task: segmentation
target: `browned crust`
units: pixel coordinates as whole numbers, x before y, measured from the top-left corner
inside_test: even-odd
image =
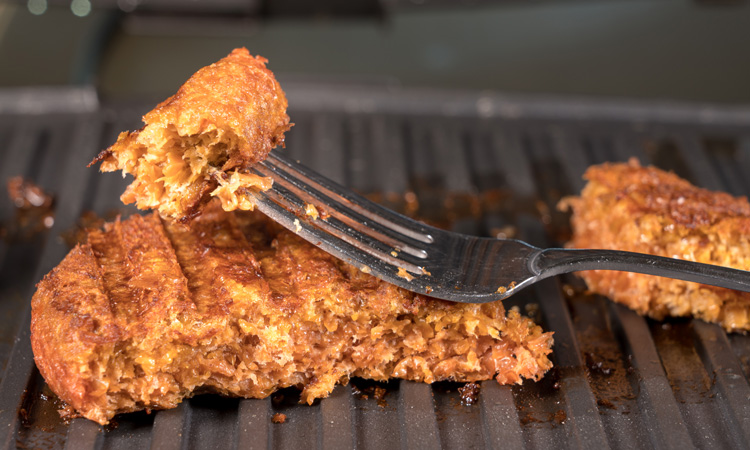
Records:
[[[157,216],[135,217],[107,225],[104,231],[94,232],[41,281],[32,301],[32,344],[39,369],[54,391],[86,417],[104,424],[117,413],[147,408],[169,408],[198,390],[259,399],[282,387],[301,386],[303,402],[327,396],[336,383],[345,383],[351,375],[380,380],[396,377],[427,382],[442,380],[473,381],[495,378],[501,383],[519,383],[524,378],[539,379],[550,366],[551,334],[514,312],[505,313],[501,302],[479,305],[449,303],[415,295],[366,274],[317,249],[258,213],[225,213],[214,203],[188,227],[160,221]]]
[[[290,127],[289,118],[286,113],[287,99],[271,71],[266,67],[267,59],[260,56],[253,57],[246,48],[238,48],[221,60],[197,71],[175,94],[158,105],[143,117],[145,124],[154,124],[164,127],[174,126],[182,136],[190,136],[205,132],[211,124],[217,128],[231,130],[240,138],[238,146],[223,169],[251,165],[263,159],[274,146],[284,146],[284,134]]]
[[[634,159],[627,164],[605,164],[589,168],[584,177],[589,181],[579,197],[563,200],[563,206],[572,208],[573,236],[569,246],[579,248],[595,248],[618,249],[678,258],[750,270],[750,239],[750,204],[746,198],[699,188],[673,174],[651,167],[642,167]],[[706,285],[631,273],[610,271],[591,271],[580,273],[591,290],[628,306],[640,313],[659,319],[669,316],[693,316],[707,321],[719,323],[729,331],[747,331],[750,327],[750,294]]]
[[[225,172],[242,171],[265,158],[272,148],[284,145],[284,134],[291,126],[286,110],[287,100],[280,86],[266,65],[267,60],[261,56],[254,57],[244,48],[238,48],[221,60],[199,70],[183,84],[175,94],[158,105],[143,117],[145,127],[137,131],[121,133],[113,145],[99,153],[89,166],[101,161],[101,171],[123,170],[136,178],[121,198],[126,204],[134,203],[141,209],[157,209],[165,217],[187,221],[196,215],[209,199],[217,181],[202,168],[192,186],[180,190],[178,194],[164,190],[166,186],[177,183],[161,172],[166,171],[166,147],[176,154],[184,152],[203,136],[211,136],[214,144],[220,144],[210,151],[222,154],[221,165],[213,169]],[[157,159],[145,159],[144,154],[157,155]]]

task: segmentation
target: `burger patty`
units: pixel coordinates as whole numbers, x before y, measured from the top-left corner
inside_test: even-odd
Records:
[[[589,181],[579,197],[564,199],[561,206],[572,210],[573,236],[568,246],[576,248],[616,249],[676,258],[746,270],[750,270],[750,204],[745,198],[699,188],[673,174],[651,167],[641,167],[637,161],[633,160],[626,164],[606,164],[590,167],[584,177]],[[720,323],[727,331],[750,331],[750,293],[742,292],[685,281],[633,273],[612,271],[588,271],[580,273],[591,291],[604,295],[643,314],[659,319],[669,316],[692,316],[710,322]]]
[[[501,302],[482,304],[460,304],[424,297],[383,282],[323,252],[259,214],[244,212],[227,213],[215,202],[188,225],[163,221],[157,214],[133,217],[104,225],[104,229],[90,232],[86,243],[77,245],[39,284],[32,301],[31,340],[37,366],[52,390],[82,415],[104,425],[117,413],[146,409],[175,407],[182,399],[203,392],[262,399],[281,387],[296,386],[302,389],[301,401],[307,403],[328,395],[336,385],[354,376],[382,380],[394,377],[431,383],[440,380],[473,381],[495,378],[501,384],[521,382],[523,378],[539,379],[551,366],[552,333],[544,333],[539,326],[513,311],[506,313]]]

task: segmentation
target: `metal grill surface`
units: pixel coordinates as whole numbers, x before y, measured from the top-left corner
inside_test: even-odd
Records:
[[[172,410],[118,416],[115,426],[103,427],[81,418],[65,424],[58,416],[49,391],[35,367],[29,341],[29,302],[36,282],[62,259],[69,249],[59,237],[87,210],[103,215],[122,208],[118,198],[128,181],[84,167],[94,154],[114,141],[119,130],[136,129],[149,104],[73,106],[67,113],[57,97],[49,112],[45,112],[43,92],[32,110],[14,104],[20,96],[0,95],[0,181],[21,174],[56,195],[54,227],[26,242],[0,242],[0,433],[2,447],[91,449],[284,448],[596,448],[750,448],[750,337],[725,333],[717,326],[684,318],[653,322],[601,297],[588,294],[574,275],[545,281],[508,300],[507,306],[522,309],[555,334],[554,369],[540,382],[510,387],[484,382],[477,405],[461,405],[456,383],[421,384],[395,381],[381,385],[387,392],[382,403],[355,393],[372,385],[357,379],[312,406],[295,405],[295,390],[284,390],[285,401],[227,399],[212,395],[197,396]],[[560,246],[568,233],[567,217],[554,208],[561,197],[581,191],[581,176],[588,165],[634,158],[673,171],[700,186],[745,196],[750,188],[750,113],[744,108],[532,98],[385,89],[359,86],[331,87],[292,83],[287,85],[295,128],[289,133],[287,150],[292,156],[328,176],[397,208],[411,207],[419,216],[471,234],[511,233],[537,246]],[[10,220],[14,209],[4,194],[0,196],[0,220]],[[288,415],[285,424],[272,424],[269,417],[277,411]]]

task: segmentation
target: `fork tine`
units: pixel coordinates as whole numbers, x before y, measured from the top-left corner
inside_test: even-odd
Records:
[[[427,226],[372,202],[357,194],[320,175],[272,149],[264,163],[265,166],[281,167],[296,178],[302,180],[309,186],[342,204],[345,204],[360,215],[385,227],[417,241],[429,244],[433,242],[432,230]]]
[[[304,203],[313,205],[344,223],[350,227],[379,241],[391,247],[388,251],[395,250],[407,253],[419,259],[427,258],[427,253],[423,248],[425,242],[417,241],[384,225],[379,221],[365,217],[351,207],[351,202],[342,203],[307,184],[307,180],[298,178],[286,171],[285,167],[269,166],[264,164],[253,168],[257,173],[274,178],[275,182],[291,192]],[[298,211],[303,214],[304,206]],[[328,220],[326,217],[320,220]]]
[[[283,186],[275,182],[270,190],[256,195],[260,210],[309,241],[331,252],[348,256],[352,256],[355,252],[360,254],[365,253],[370,257],[355,260],[359,267],[366,266],[371,269],[376,267],[385,274],[396,272],[398,268],[402,268],[414,274],[424,274],[423,270],[419,264],[420,260],[403,253],[398,253],[395,258],[391,253],[391,247],[378,240],[360,232],[334,217],[324,220],[312,220],[303,213],[298,215],[294,212],[304,210],[304,201]],[[351,262],[351,257],[343,259]],[[349,252],[342,250],[342,247],[347,248]]]

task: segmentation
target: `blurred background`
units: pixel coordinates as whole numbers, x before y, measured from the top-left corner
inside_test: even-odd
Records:
[[[750,4],[744,0],[526,0],[449,1],[445,0],[326,0],[322,1],[288,0],[6,0],[0,3],[0,87],[82,85],[95,86],[101,99],[159,99],[170,94],[195,70],[218,59],[239,45],[270,59],[270,67],[282,81],[291,80],[374,84],[504,92],[737,103],[750,103]]]

